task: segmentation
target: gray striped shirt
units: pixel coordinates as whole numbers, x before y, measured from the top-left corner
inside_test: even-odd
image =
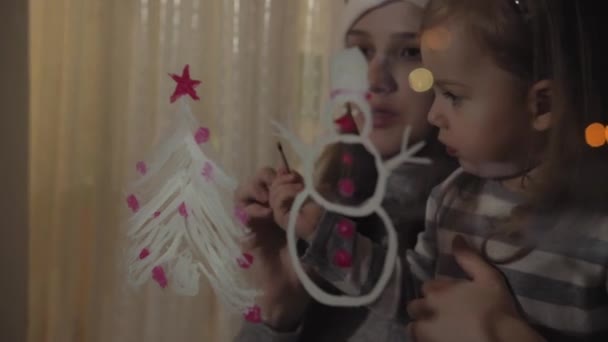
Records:
[[[505,259],[521,250],[522,246],[530,246],[531,252],[509,263],[494,265],[503,273],[525,316],[550,341],[608,341],[608,285],[607,278],[608,256],[608,213],[591,212],[581,209],[574,209],[535,217],[522,227],[520,236],[514,237],[493,234],[511,214],[511,210],[524,201],[523,196],[509,191],[497,182],[479,179],[458,170],[432,192],[427,205],[427,221],[425,231],[420,234],[415,250],[408,253],[407,262],[418,279],[425,280],[440,276],[459,278],[465,277],[451,254],[451,243],[456,234],[464,236],[470,244],[480,250],[483,241],[487,239],[486,253],[493,260]]]

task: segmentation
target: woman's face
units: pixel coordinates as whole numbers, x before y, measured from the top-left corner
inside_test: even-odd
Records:
[[[367,13],[358,20],[346,34],[346,47],[359,47],[369,62],[369,81],[370,85],[373,129],[370,138],[383,157],[387,158],[400,151],[404,131],[407,125],[411,125],[410,143],[427,139],[432,129],[426,118],[433,99],[432,90],[421,93],[414,91],[409,83],[410,73],[421,66],[420,45],[418,31],[421,24],[422,10],[406,1],[392,1]],[[354,117],[360,131],[365,120],[359,112]]]

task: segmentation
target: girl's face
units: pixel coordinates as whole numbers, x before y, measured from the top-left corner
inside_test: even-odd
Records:
[[[532,121],[533,116],[526,103],[527,95],[523,93],[521,83],[510,73],[499,67],[489,53],[480,46],[463,24],[456,21],[451,21],[422,33],[422,53],[425,66],[431,71],[434,77],[435,99],[428,115],[428,120],[439,129],[439,140],[446,146],[448,153],[457,158],[465,171],[484,177],[491,173],[502,172],[511,173],[523,167],[531,151],[531,143],[535,137]],[[441,30],[449,33],[449,39],[439,47],[434,45],[429,37],[433,36],[433,30]],[[512,170],[490,170],[499,168]]]
[[[400,151],[404,131],[407,125],[411,126],[410,144],[427,138],[432,131],[432,127],[425,118],[434,98],[431,90],[421,94],[410,88],[409,76],[412,71],[421,66],[421,58],[418,31],[421,24],[422,10],[406,1],[395,1],[373,10],[362,17],[351,27],[346,36],[346,47],[359,47],[369,61],[369,81],[370,85],[373,128],[370,137],[371,141],[383,157],[387,158]],[[363,129],[364,117],[360,113],[354,116],[358,129]]]

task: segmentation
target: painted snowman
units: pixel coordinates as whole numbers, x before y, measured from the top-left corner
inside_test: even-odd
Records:
[[[430,159],[414,157],[425,146],[423,141],[408,148],[410,127],[405,130],[400,153],[388,161],[383,160],[369,138],[372,128],[370,123],[372,118],[371,109],[367,97],[369,87],[367,69],[369,64],[358,48],[349,48],[341,51],[334,56],[331,66],[332,96],[325,113],[322,117],[322,123],[332,133],[318,139],[312,146],[306,145],[278,123],[273,123],[278,131],[278,135],[287,140],[301,159],[303,164],[302,175],[306,187],[295,199],[290,214],[287,232],[288,248],[296,274],[309,294],[321,303],[332,306],[363,306],[371,303],[377,299],[387,284],[395,265],[398,249],[397,234],[391,221],[381,204],[386,191],[387,180],[391,172],[403,163],[430,164]],[[388,249],[382,272],[375,287],[368,293],[360,296],[331,295],[325,292],[312,281],[304,270],[297,255],[295,230],[297,215],[304,204],[309,197],[326,210],[347,217],[363,217],[375,214],[382,222],[387,231]],[[373,157],[378,177],[373,194],[360,204],[347,205],[328,200],[315,189],[313,179],[315,163],[324,149],[334,144],[360,145]],[[336,108],[343,107],[347,104],[354,104],[361,111],[365,124],[359,135],[344,135],[336,133],[334,118],[332,114]],[[345,182],[350,189],[341,189],[350,192],[354,184]]]

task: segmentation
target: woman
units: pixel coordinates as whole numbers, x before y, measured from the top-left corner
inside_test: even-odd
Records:
[[[389,189],[383,203],[400,236],[400,253],[412,247],[417,233],[424,227],[424,208],[430,190],[454,169],[455,164],[437,149],[436,133],[425,118],[433,99],[432,92],[418,93],[409,86],[410,72],[421,66],[420,47],[418,36],[423,7],[420,0],[351,0],[346,8],[340,35],[346,47],[359,47],[368,60],[373,127],[370,139],[384,158],[389,158],[400,151],[404,129],[408,124],[412,129],[411,142],[426,140],[428,145],[423,153],[434,161],[433,166],[425,167],[406,165],[394,172],[389,181]],[[407,303],[402,303],[390,315],[368,308],[333,308],[322,305],[311,300],[293,271],[286,244],[284,226],[277,214],[278,208],[272,206],[270,189],[277,189],[273,184],[291,178],[292,184],[301,181],[296,175],[290,175],[267,168],[260,170],[253,180],[240,186],[236,193],[237,204],[245,208],[250,218],[249,226],[255,234],[249,243],[256,258],[257,269],[252,270],[260,280],[265,294],[258,302],[263,318],[263,324],[245,323],[235,341],[403,341],[406,337],[402,317]],[[362,239],[367,239],[378,245],[382,244],[382,232],[374,231],[373,226]],[[330,161],[320,173],[327,175],[335,171]],[[317,279],[330,287],[332,282],[317,273]],[[358,128],[362,126],[362,118],[354,113]],[[288,208],[281,216],[289,212]]]

